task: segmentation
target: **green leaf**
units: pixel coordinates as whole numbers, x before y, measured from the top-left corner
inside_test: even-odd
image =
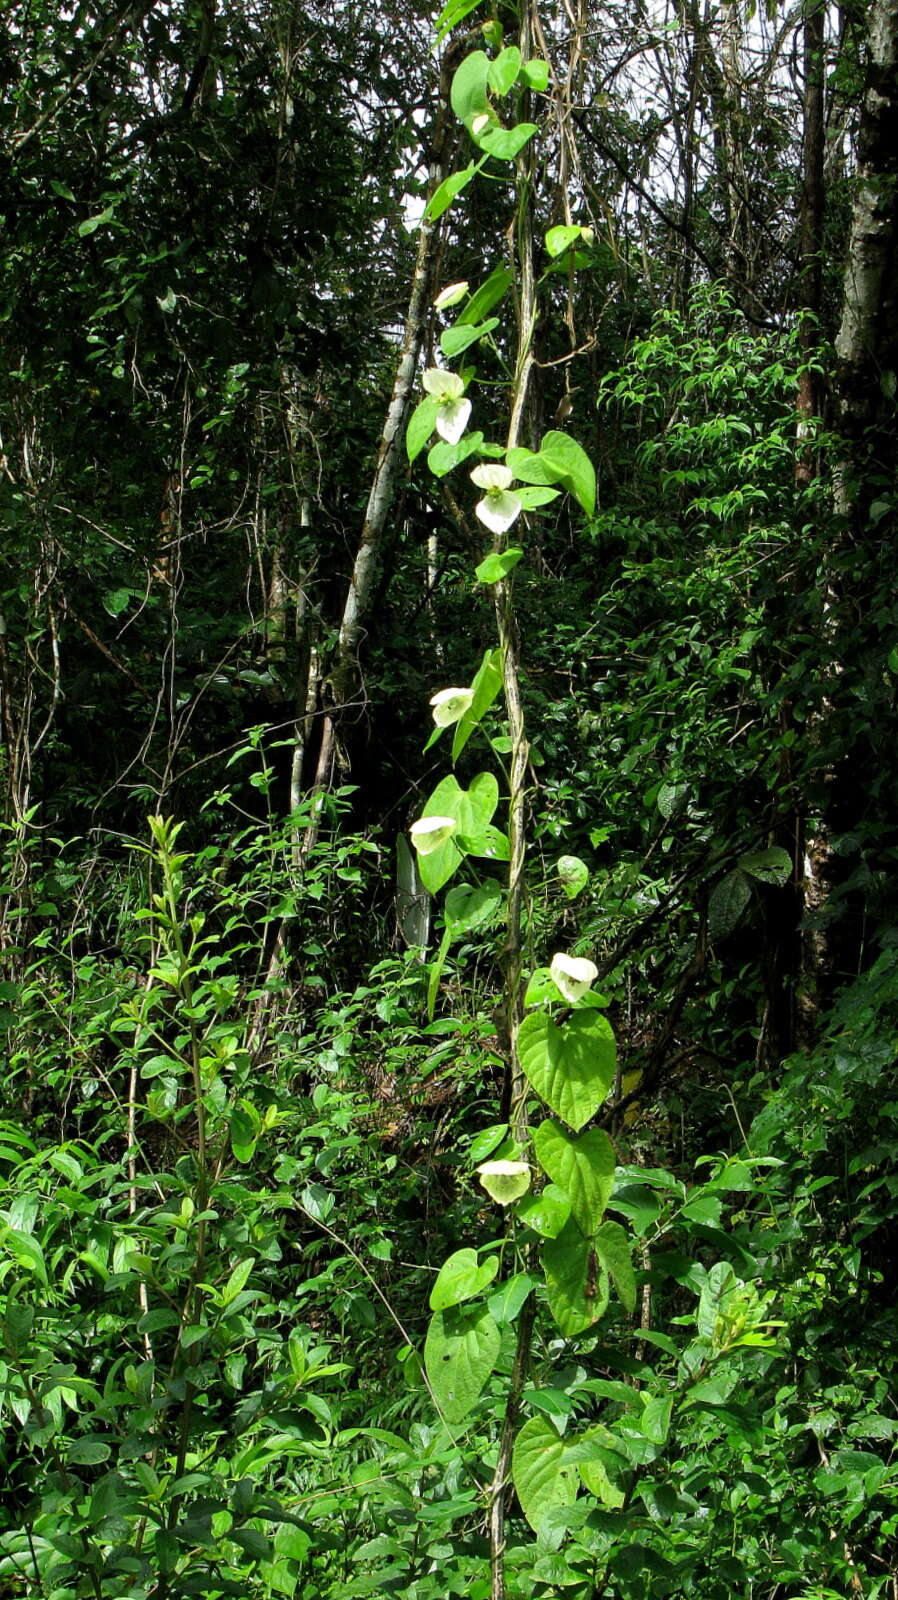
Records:
[[[16,1261],[17,1265],[34,1274],[45,1284],[48,1280],[42,1247],[37,1239],[22,1230],[10,1227],[1,1227],[0,1232],[0,1244]]]
[[[516,447],[506,451],[506,464],[513,473],[522,483],[547,486],[556,483],[561,475],[557,469],[540,454],[524,448]]]
[[[575,1467],[566,1460],[566,1447],[555,1426],[545,1416],[537,1416],[529,1419],[519,1431],[513,1447],[512,1464],[513,1481],[524,1515],[534,1531],[538,1533],[547,1513],[557,1507],[573,1505],[578,1489],[578,1475]]]
[[[669,1431],[673,1401],[673,1395],[655,1395],[646,1401],[640,1421],[640,1427],[645,1436],[651,1443],[662,1446],[666,1443]]]
[[[585,1487],[608,1509],[617,1509],[625,1503],[625,1492],[620,1480],[626,1470],[626,1462],[620,1451],[620,1442],[610,1430],[600,1424],[568,1442],[566,1454],[569,1461],[576,1464]]]
[[[444,476],[481,447],[484,441],[483,432],[476,432],[465,436],[455,444],[441,440],[430,448],[428,456],[428,467],[435,477]]]
[[[589,869],[582,859],[572,855],[562,855],[556,863],[556,872],[566,895],[570,899],[576,898],[587,884],[589,877]]]
[[[546,1120],[534,1132],[534,1144],[537,1156],[545,1172],[569,1196],[572,1214],[585,1235],[592,1234],[601,1222],[613,1186],[615,1166],[614,1150],[608,1135],[598,1129],[591,1129],[578,1135],[572,1135],[552,1120]]]
[[[548,86],[550,70],[548,62],[540,58],[532,58],[523,63],[520,74],[521,79],[525,86],[537,92],[545,92]]]
[[[427,1335],[424,1356],[426,1372],[436,1403],[448,1423],[460,1423],[472,1408],[494,1368],[501,1344],[500,1330],[485,1306],[450,1307],[433,1315]]]
[[[488,926],[495,921],[504,903],[504,893],[502,885],[495,879],[478,886],[460,885],[451,890],[446,898],[444,910],[446,926],[453,937]]]
[[[450,90],[450,102],[453,111],[460,121],[467,124],[476,116],[488,110],[487,88],[491,63],[489,58],[484,51],[474,51],[464,58],[454,74]]]
[[[559,1234],[567,1222],[570,1215],[570,1201],[567,1195],[555,1185],[547,1184],[541,1192],[518,1206],[518,1218],[542,1237],[552,1239]]]
[[[558,470],[558,475],[579,502],[587,516],[592,516],[595,510],[596,489],[595,471],[589,458],[576,440],[561,432],[552,430],[542,438],[539,454]]]
[[[102,1439],[95,1436],[76,1439],[67,1454],[67,1461],[69,1465],[97,1465],[109,1459],[111,1452],[111,1446]]]
[[[549,229],[545,237],[545,243],[548,254],[553,258],[558,257],[573,243],[581,237],[581,227],[572,225],[560,225]]]
[[[439,14],[437,20],[437,42],[441,43],[446,34],[481,4],[481,0],[449,0]]]
[[[498,1257],[488,1257],[481,1266],[475,1249],[463,1248],[452,1254],[444,1263],[439,1272],[429,1297],[429,1303],[432,1311],[442,1311],[475,1297],[495,1278],[499,1267]]]
[[[488,85],[494,94],[501,97],[508,93],[517,80],[522,64],[521,50],[514,46],[508,46],[491,62],[487,76]]]
[[[577,1131],[590,1119],[609,1093],[615,1079],[616,1055],[613,1031],[606,1018],[592,1009],[575,1011],[564,1026],[558,1026],[543,1010],[525,1017],[519,1029],[518,1041],[521,1064],[530,1084],[550,1108]]]
[[[525,554],[521,548],[511,547],[502,552],[490,552],[475,569],[475,575],[481,584],[488,585],[501,581],[513,570]]]
[[[243,1164],[251,1162],[262,1126],[261,1117],[256,1109],[249,1100],[242,1098],[232,1108],[230,1119],[230,1140],[232,1152],[237,1160]]]
[[[792,861],[790,855],[784,848],[775,846],[766,849],[747,853],[739,857],[737,865],[744,872],[759,881],[783,887],[789,880],[792,872]]]
[[[556,1238],[546,1242],[542,1249],[542,1263],[545,1274],[549,1307],[562,1336],[573,1337],[589,1328],[605,1310],[608,1302],[608,1275],[601,1267],[596,1249],[571,1218]]]
[[[454,763],[467,743],[472,733],[497,698],[502,688],[502,658],[500,649],[486,651],[480,666],[470,686],[473,696],[472,703],[455,727],[452,748],[452,759]]]
[[[605,1221],[593,1235],[593,1243],[600,1262],[610,1275],[624,1308],[632,1314],[636,1303],[636,1282],[632,1264],[630,1241],[621,1225],[612,1221]]]
[[[508,268],[501,266],[494,270],[472,295],[456,320],[456,326],[463,324],[475,324],[481,322],[504,296],[513,281],[513,274]]]
[[[97,229],[113,220],[116,204],[112,204],[99,213],[84,220],[78,225],[77,232],[80,237],[85,237],[93,234]]]
[[[536,509],[550,502],[559,496],[560,491],[553,488],[538,486],[526,486],[515,490],[523,509],[528,510]]]
[[[427,221],[437,221],[449,208],[457,196],[467,185],[484,164],[482,160],[476,163],[471,163],[465,168],[450,175],[439,184],[426,207],[424,216]]]
[[[472,1139],[468,1152],[468,1160],[475,1165],[485,1160],[492,1154],[508,1135],[508,1123],[493,1125],[483,1130]]]
[[[431,794],[423,810],[423,816],[443,816],[456,820],[459,835],[465,835],[465,846],[461,849],[452,836],[436,850],[426,855],[418,853],[418,870],[422,881],[431,894],[435,893],[448,881],[463,860],[464,849],[472,840],[475,847],[484,834],[498,803],[498,784],[491,774],[483,773],[474,779],[468,791],[462,789],[453,775],[446,776]]]
[[[234,1268],[224,1288],[221,1292],[220,1302],[222,1307],[226,1308],[234,1300],[244,1287],[253,1270],[254,1264],[253,1258],[246,1258]]]
[[[526,1273],[521,1272],[514,1275],[499,1287],[487,1302],[490,1313],[499,1325],[508,1325],[513,1323],[534,1287],[534,1280]]]
[[[714,888],[709,896],[708,909],[708,933],[711,940],[717,942],[726,938],[734,929],[751,899],[750,880],[738,867],[725,876]]]
[[[536,125],[531,123],[521,123],[510,129],[492,126],[480,134],[471,134],[476,144],[494,158],[505,161],[513,161],[538,130]]]
[[[30,1337],[34,1318],[34,1308],[10,1298],[6,1306],[3,1323],[3,1346],[6,1351],[17,1357],[24,1356]]]
[[[424,448],[434,432],[439,402],[434,396],[426,396],[416,407],[409,420],[406,432],[406,448],[409,461],[413,462]]]
[[[493,330],[499,323],[499,318],[490,318],[483,322],[475,325],[458,322],[443,332],[440,336],[441,350],[447,359],[452,359]]]

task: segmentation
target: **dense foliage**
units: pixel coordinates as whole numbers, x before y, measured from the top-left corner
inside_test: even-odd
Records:
[[[0,1596],[67,1600],[303,1597],[793,1600],[894,1596],[898,1578],[895,1256],[898,1237],[896,710],[894,263],[898,224],[886,122],[898,102],[895,4],[830,13],[678,6],[672,14],[449,2],[435,26],[399,5],[376,12],[289,0],[190,0],[63,8],[15,0],[0,27],[0,338],[0,775],[3,784],[0,1015]]]

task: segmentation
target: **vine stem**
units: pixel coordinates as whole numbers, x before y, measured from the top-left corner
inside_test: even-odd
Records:
[[[523,1148],[528,1144],[527,1087],[518,1052],[518,1032],[523,1012],[522,974],[523,970],[524,872],[526,853],[526,795],[529,752],[520,687],[519,638],[510,582],[504,579],[494,586],[494,604],[502,662],[504,695],[511,742],[508,821],[509,853],[507,916],[503,969],[510,1071],[510,1123],[513,1140]],[[532,208],[533,157],[527,151],[517,158],[516,171],[518,202],[512,245],[517,267],[517,346],[507,442],[509,450],[519,445],[527,409],[534,360],[533,337],[536,320],[536,292]],[[521,1400],[529,1363],[535,1317],[535,1302],[532,1292],[521,1311],[495,1470],[488,1494],[491,1600],[505,1600],[506,1499]],[[519,46],[523,59],[529,59],[532,31],[529,3],[521,11]],[[526,120],[525,95],[519,108],[521,120]]]

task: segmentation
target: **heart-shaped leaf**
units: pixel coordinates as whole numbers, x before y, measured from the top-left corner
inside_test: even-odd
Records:
[[[576,1498],[578,1489],[578,1474],[575,1466],[567,1461],[565,1444],[552,1423],[543,1416],[529,1418],[519,1432],[513,1448],[512,1471],[514,1485],[524,1514],[531,1527],[537,1532],[547,1512],[557,1507],[571,1505]]]
[[[452,761],[456,761],[475,728],[495,701],[502,688],[502,662],[501,651],[497,649],[485,653],[483,660],[470,686],[473,698],[470,706],[456,725],[452,744]]]
[[[432,1311],[442,1311],[475,1297],[495,1278],[499,1265],[498,1257],[489,1257],[481,1264],[475,1251],[471,1248],[463,1248],[450,1256],[444,1263],[439,1272],[430,1294],[429,1301]]]
[[[599,1227],[612,1189],[615,1169],[615,1154],[608,1135],[598,1129],[590,1129],[574,1137],[553,1120],[546,1120],[535,1130],[534,1143],[539,1161],[546,1173],[569,1197],[573,1216],[585,1235],[590,1235]]]
[[[518,1209],[518,1218],[544,1238],[555,1238],[565,1225],[570,1215],[570,1201],[566,1194],[554,1184],[547,1184],[539,1194],[522,1203]]]
[[[636,1303],[636,1283],[632,1263],[630,1241],[623,1227],[614,1221],[605,1221],[593,1235],[593,1243],[600,1262],[610,1275],[622,1303],[627,1311],[632,1313]]]
[[[606,1018],[590,1008],[575,1012],[563,1026],[558,1026],[543,1010],[524,1018],[519,1030],[518,1043],[521,1065],[532,1087],[555,1113],[576,1130],[582,1128],[602,1103],[613,1085],[616,1067],[616,1054],[613,1031]]]
[[[461,1422],[475,1403],[494,1368],[501,1344],[500,1329],[484,1305],[454,1307],[436,1312],[431,1321],[425,1345],[424,1360],[428,1381],[439,1409],[449,1423]]]
[[[547,1242],[542,1248],[542,1262],[545,1274],[550,1308],[559,1330],[566,1337],[572,1337],[586,1330],[605,1310],[609,1299],[608,1274],[602,1267],[593,1242],[584,1236],[572,1217],[556,1238]]]
[[[588,516],[592,516],[595,510],[596,488],[595,470],[589,458],[577,441],[560,431],[552,430],[542,438],[539,454],[555,469],[567,488],[573,493]]]

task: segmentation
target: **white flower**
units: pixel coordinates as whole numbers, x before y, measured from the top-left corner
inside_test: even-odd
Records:
[[[465,432],[472,409],[471,403],[468,399],[448,400],[441,404],[437,413],[435,425],[436,430],[445,441],[452,444],[459,442]]]
[[[588,991],[598,975],[598,969],[592,961],[586,958],[569,957],[560,953],[553,956],[550,966],[550,975],[563,998],[570,1004],[576,1004]]]
[[[492,1199],[504,1206],[512,1203],[529,1191],[531,1178],[531,1169],[529,1163],[521,1161],[497,1160],[483,1163],[477,1169],[478,1176],[482,1185]]]
[[[481,113],[473,118],[471,125],[471,130],[474,135],[480,135],[490,126],[491,119],[488,113]]]
[[[463,398],[464,382],[460,375],[438,369],[428,369],[423,375],[423,385],[427,393],[438,401],[438,409],[435,422],[436,430],[445,441],[455,444],[463,437],[471,412],[471,402]]]
[[[454,819],[442,816],[428,816],[418,820],[410,827],[410,834],[414,848],[422,855],[431,854],[441,847],[456,831],[457,823]]]
[[[437,310],[444,310],[459,303],[468,293],[469,286],[467,281],[459,281],[444,288],[435,298],[434,305]]]
[[[459,721],[472,704],[474,696],[472,690],[467,688],[449,688],[440,691],[432,696],[429,703],[433,709],[433,719],[437,727],[442,728],[450,726]]]
[[[512,526],[522,509],[520,498],[508,490],[514,476],[509,468],[499,463],[483,463],[470,473],[473,483],[487,491],[486,496],[475,507],[476,515],[493,534],[503,534]]]

